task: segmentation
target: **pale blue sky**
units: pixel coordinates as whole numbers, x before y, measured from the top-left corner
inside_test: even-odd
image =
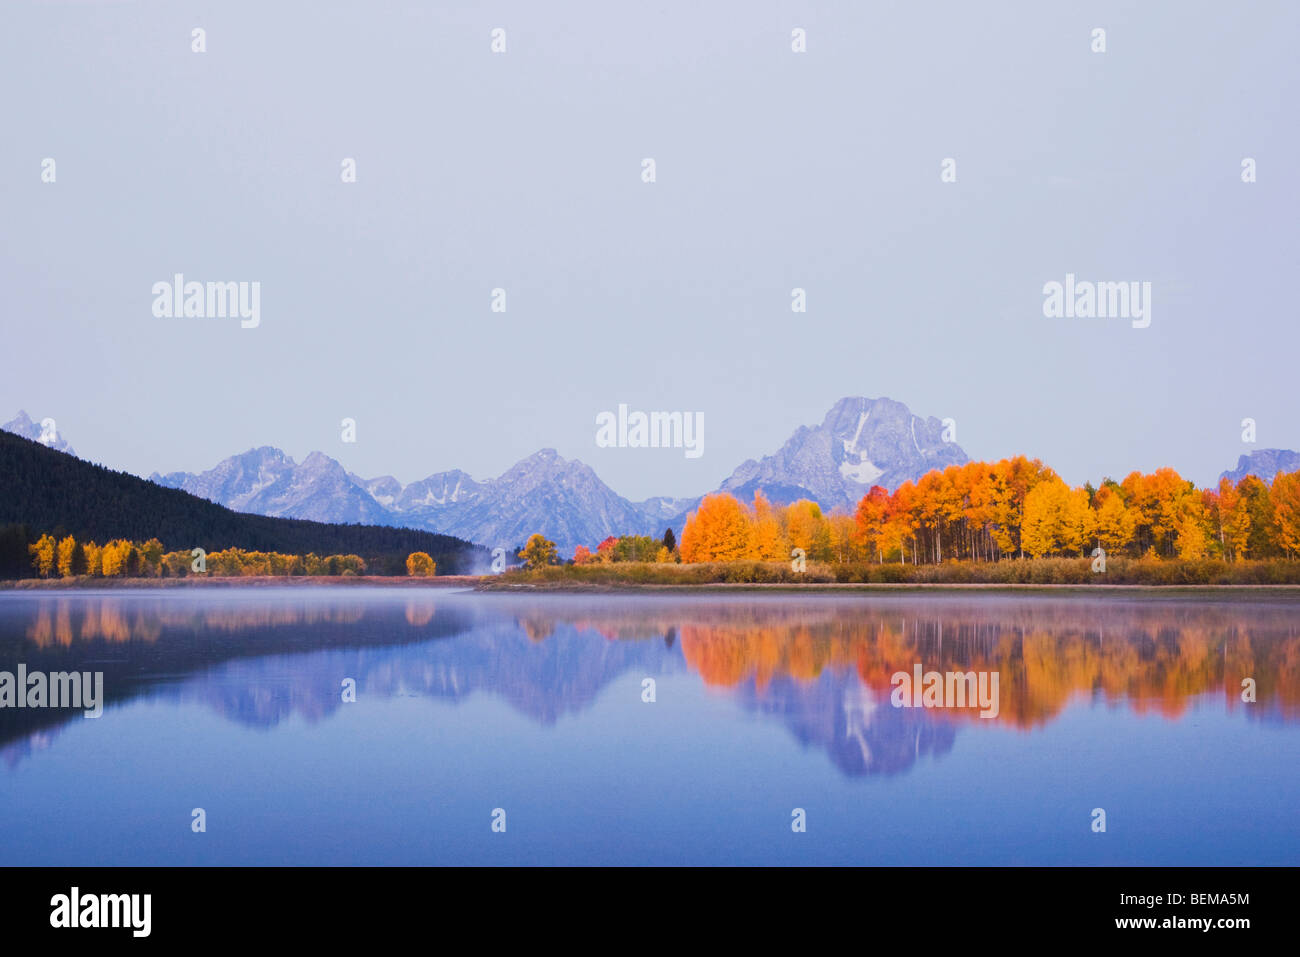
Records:
[[[1203,483],[1237,462],[1242,417],[1258,419],[1258,446],[1300,448],[1295,376],[1300,347],[1295,304],[1300,6],[1290,3],[536,3],[12,3],[0,15],[0,268],[6,349],[0,415],[52,416],[81,455],[135,472],[198,470],[254,445],[275,444],[298,458],[318,448],[363,475],[393,474],[405,482],[454,466],[487,478],[544,445],[585,461],[628,498],[712,489],[743,459],[767,454],[843,395],[893,396],[920,414],[956,418],[959,442],[972,457],[1037,454],[1073,482],[1170,464]],[[1153,324],[1139,331],[1122,322],[1044,319],[1041,286],[1070,271],[1083,279],[1152,281]],[[150,286],[178,271],[190,279],[261,281],[261,325],[154,318]],[[703,412],[706,451],[595,448],[595,415],[618,407]],[[791,287],[807,288],[808,314],[790,313]],[[491,289],[507,288],[508,313],[489,312]],[[340,183],[342,158],[357,158],[358,183]],[[1244,156],[1258,159],[1258,183],[1239,181]],[[342,417],[358,420],[358,443],[340,442]],[[943,158],[957,158],[958,183],[939,182]],[[507,54],[488,51],[493,27],[507,30]],[[808,30],[808,53],[791,53],[790,30]],[[656,158],[658,182],[640,182],[641,158]],[[192,27],[207,29],[207,53],[190,52]],[[1107,53],[1090,52],[1090,31],[1107,29]],[[42,158],[57,160],[57,183],[40,182]]]

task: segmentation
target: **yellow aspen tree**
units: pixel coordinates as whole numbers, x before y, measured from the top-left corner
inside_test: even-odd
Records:
[[[1153,544],[1159,549],[1166,551],[1177,550],[1177,536],[1184,523],[1184,511],[1188,507],[1185,498],[1194,491],[1193,484],[1182,478],[1172,467],[1161,467],[1145,478],[1145,489],[1151,508]]]
[[[1230,479],[1222,478],[1218,488],[1218,509],[1220,540],[1226,555],[1237,561],[1246,551],[1251,529],[1251,515],[1238,488]]]
[[[38,577],[45,578],[53,577],[57,569],[56,559],[57,547],[56,540],[50,534],[43,534],[35,544],[28,546],[29,552],[32,556],[33,569]]]
[[[1030,488],[1024,499],[1021,527],[1021,543],[1023,550],[1035,557],[1042,557],[1062,549],[1066,535],[1066,510],[1070,491],[1061,479],[1054,474]]]
[[[57,569],[60,576],[65,578],[73,576],[73,560],[76,549],[76,543],[73,536],[69,535],[59,542],[57,556]]]
[[[791,547],[803,549],[808,559],[825,560],[829,558],[831,545],[830,528],[817,503],[806,499],[801,499],[791,504],[787,511],[787,533]]]
[[[1182,559],[1197,559],[1204,558],[1208,551],[1209,535],[1203,518],[1190,509],[1177,519],[1175,545],[1178,557]]]
[[[908,545],[912,546],[912,558],[915,563],[917,557],[915,553],[915,533],[919,520],[916,514],[916,486],[908,479],[891,495],[887,519],[882,534],[883,551],[888,555],[898,550],[900,563],[904,563],[908,556]]]
[[[753,506],[753,529],[750,558],[760,561],[781,561],[789,558],[791,547],[785,537],[781,522],[770,503],[761,491],[756,491]]]
[[[1082,487],[1068,490],[1064,508],[1062,532],[1062,545],[1066,550],[1077,552],[1082,556],[1088,553],[1096,534],[1097,526],[1096,516],[1090,504],[1088,491]]]
[[[94,577],[98,577],[102,575],[102,548],[93,541],[89,541],[84,544],[83,549],[85,557],[85,561],[86,575]]]
[[[999,461],[994,467],[994,482],[993,501],[991,511],[994,524],[993,535],[999,550],[1009,555],[1023,551],[1021,537],[1025,499],[1030,489],[1043,479],[1045,471],[1050,474],[1038,459],[1030,460],[1025,455]]]
[[[1099,506],[1096,511],[1096,535],[1102,549],[1109,554],[1117,554],[1129,546],[1134,537],[1136,523],[1133,515],[1127,508],[1121,495],[1109,487],[1104,486],[1098,493]]]
[[[1271,491],[1273,507],[1273,520],[1278,532],[1277,537],[1278,545],[1290,558],[1300,553],[1300,471],[1290,473],[1279,473],[1274,479]]]
[[[858,561],[861,557],[861,549],[857,542],[856,525],[853,517],[843,512],[833,512],[828,518],[832,561],[842,563]]]
[[[523,549],[516,556],[523,560],[529,569],[535,569],[556,563],[557,557],[557,551],[556,544],[539,533],[534,533],[529,538]],[[364,570],[364,562],[358,570],[350,563],[344,562],[343,574],[350,570],[354,574],[361,574]],[[346,556],[351,559],[356,556]]]
[[[133,546],[129,541],[120,539],[111,541],[104,546],[102,552],[102,574],[106,577],[122,576],[126,574],[127,559]]]
[[[408,576],[417,577],[430,577],[434,575],[436,570],[436,564],[428,553],[420,551],[409,554],[405,564]]]
[[[882,486],[872,486],[859,502],[855,515],[856,534],[858,542],[868,556],[874,555],[883,561],[883,535],[890,509],[890,495]]]
[[[161,566],[164,547],[160,540],[155,537],[150,539],[140,546],[141,566],[142,574],[152,577],[158,577],[161,573]]]
[[[680,551],[683,563],[744,561],[751,552],[752,522],[745,508],[730,494],[719,493],[705,496],[696,512],[689,517],[683,530]]]

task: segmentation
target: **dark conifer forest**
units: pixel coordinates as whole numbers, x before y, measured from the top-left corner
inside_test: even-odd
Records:
[[[96,465],[11,433],[0,430],[0,578],[30,577],[32,559],[26,547],[44,533],[102,542],[117,538],[140,542],[156,537],[169,550],[188,550],[197,546],[212,552],[229,548],[292,554],[354,554],[364,557],[369,574],[405,575],[408,554],[424,551],[434,559],[440,574],[469,573],[476,562],[487,562],[487,550],[455,537],[399,527],[333,524],[239,513],[180,490],[166,488],[133,475]]]

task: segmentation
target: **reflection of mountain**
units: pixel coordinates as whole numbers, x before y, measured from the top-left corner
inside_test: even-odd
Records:
[[[0,669],[13,670],[21,660],[30,671],[92,670],[105,672],[106,706],[142,695],[173,701],[201,701],[232,721],[268,728],[295,714],[312,721],[326,717],[342,706],[341,679],[355,678],[359,697],[427,696],[461,701],[477,691],[495,694],[543,725],[590,707],[603,688],[625,671],[657,675],[683,670],[680,656],[665,639],[672,627],[639,623],[593,624],[580,617],[567,622],[523,608],[517,616],[482,616],[470,602],[383,594],[380,600],[347,597],[325,601],[297,592],[286,601],[282,591],[277,599],[264,596],[139,595],[19,596],[0,619]],[[26,754],[48,728],[80,717],[80,713],[47,709],[0,710],[0,745],[11,762]],[[437,640],[456,635],[455,643]]]
[[[462,633],[473,620],[467,608],[436,608],[430,598],[400,598],[386,592],[379,603],[360,595],[322,600],[317,596],[275,594],[219,596],[115,593],[111,595],[47,596],[10,596],[0,608],[0,670],[13,671],[20,661],[31,671],[103,671],[105,707],[143,695],[185,698],[225,663],[238,660],[254,677],[274,672],[261,662],[276,656],[279,667],[296,681],[313,659],[307,653],[335,649],[367,649],[397,646]],[[36,730],[83,718],[79,711],[7,708],[0,712],[0,746],[6,746]],[[240,686],[238,703],[217,710],[224,714],[273,714],[278,706],[258,701],[267,686],[254,681]],[[290,710],[325,714],[309,693],[293,696]],[[339,680],[320,693],[337,695]]]
[[[1199,698],[1214,694],[1250,719],[1292,724],[1300,715],[1300,636],[1294,600],[1217,601],[929,596],[588,597],[444,594],[434,598],[366,589],[314,593],[281,590],[253,593],[7,595],[0,604],[0,669],[104,671],[107,705],[141,696],[204,703],[234,721],[268,728],[293,715],[315,722],[342,708],[340,681],[355,678],[359,698],[432,697],[456,702],[485,691],[544,726],[591,708],[603,690],[622,675],[659,676],[687,671],[734,696],[742,706],[781,721],[802,744],[823,749],[845,775],[895,773],[953,748],[957,729],[1002,723],[1028,729],[1051,722],[1073,699],[1099,700],[1178,719]],[[986,723],[973,709],[896,709],[889,704],[890,676],[919,664],[929,671],[996,671],[1000,677],[1000,714]],[[9,762],[49,744],[56,727],[80,718],[79,711],[0,710],[0,745]],[[1239,685],[1246,676],[1257,682],[1257,704],[1242,704]]]
[[[893,774],[910,769],[920,757],[945,755],[952,749],[956,734],[955,725],[929,712],[891,707],[886,695],[877,695],[863,686],[848,673],[827,672],[811,683],[780,676],[762,689],[752,684],[740,689],[739,696],[745,706],[759,712],[779,717],[802,745],[825,750],[836,767],[846,775]]]
[[[259,726],[270,726],[296,712],[311,721],[326,716],[341,708],[340,678],[356,678],[358,698],[417,696],[462,701],[479,692],[498,696],[539,724],[552,725],[564,715],[586,711],[609,683],[625,672],[659,675],[681,669],[680,664],[661,642],[595,642],[564,624],[537,640],[528,637],[528,621],[480,625],[451,642],[429,641],[416,647],[349,649],[284,660],[250,662],[237,659],[186,683],[180,690],[183,696],[203,700],[226,717]]]

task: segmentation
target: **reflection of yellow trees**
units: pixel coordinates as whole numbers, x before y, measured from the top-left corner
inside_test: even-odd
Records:
[[[365,616],[364,608],[359,604],[332,605],[306,604],[299,606],[261,606],[233,611],[229,609],[212,608],[202,613],[203,627],[209,629],[235,631],[261,627],[324,624],[355,624]],[[192,621],[194,616],[190,616],[184,621]],[[163,615],[164,623],[170,624]]]
[[[1245,631],[1230,627],[1202,628],[1189,626],[1172,629],[1114,631],[1080,630],[1005,632],[992,647],[971,648],[955,641],[936,664],[932,643],[900,633],[890,656],[882,656],[877,648],[865,649],[859,669],[865,683],[885,691],[891,674],[921,660],[928,670],[999,671],[1002,720],[1026,728],[1053,718],[1075,696],[1097,694],[1110,701],[1126,700],[1139,713],[1151,711],[1173,718],[1184,713],[1195,696],[1215,692],[1226,693],[1229,703],[1239,700],[1240,677],[1250,674],[1259,684],[1260,701],[1277,700],[1287,712],[1300,711],[1296,669],[1284,659],[1297,653],[1300,635],[1268,635],[1262,642],[1269,650],[1264,660],[1254,660],[1253,641]]]
[[[934,601],[783,598],[778,601],[652,601],[602,608],[587,602],[541,608],[529,602],[515,615],[520,629],[534,642],[546,641],[560,625],[599,634],[612,641],[659,640],[675,632],[687,664],[711,686],[731,687],[752,681],[760,691],[779,679],[810,683],[826,672],[852,676],[884,698],[891,689],[891,675],[920,663],[926,671],[998,671],[1001,712],[996,720],[1029,728],[1053,719],[1074,697],[1093,696],[1173,718],[1186,712],[1198,695],[1222,694],[1229,708],[1278,707],[1288,716],[1300,716],[1300,625],[1294,604],[1209,604],[1172,601],[1051,601],[938,599]],[[279,626],[348,625],[360,622],[367,612],[364,603],[283,603],[191,604],[110,596],[41,599],[25,634],[28,640],[41,649],[83,642],[158,641],[166,631],[240,633]],[[413,599],[404,606],[407,624],[423,628],[435,617],[434,603]],[[1255,680],[1259,705],[1244,705],[1240,699],[1242,678]],[[936,716],[978,721],[973,711],[935,711]]]
[[[634,640],[662,637],[670,625],[654,620],[648,621],[638,618],[628,617],[616,620],[605,617],[594,619],[583,616],[565,620],[579,631],[594,631],[609,641]]]
[[[134,638],[138,640],[155,640],[159,632],[157,623],[139,613],[135,617],[134,625],[128,621],[119,604],[112,602],[83,603],[75,612],[70,601],[58,601],[53,610],[48,603],[43,605],[27,631],[27,638],[39,647],[49,647],[53,645],[70,646],[74,640],[91,641],[123,642]]]
[[[118,604],[113,602],[102,602],[90,608],[82,621],[82,626],[78,637],[82,640],[102,640],[110,642],[125,642],[131,638],[130,627]]]
[[[844,655],[845,649],[822,628],[794,627],[762,627],[743,629],[727,626],[688,624],[681,625],[682,650],[688,662],[709,685],[732,686],[751,677],[761,689],[778,677],[788,677],[803,681],[815,680],[826,667],[847,668],[852,660]]]
[[[27,629],[27,639],[41,648],[49,647],[55,643],[64,644],[70,643],[71,639],[70,632],[66,642],[60,637],[56,638],[54,629],[48,613],[42,613]]]
[[[355,624],[365,616],[364,606],[352,604],[336,606],[309,604],[300,606],[270,605],[247,607],[170,608],[160,604],[150,608],[136,608],[128,615],[125,609],[134,606],[117,598],[98,599],[60,599],[42,602],[26,631],[26,638],[38,647],[69,646],[75,641],[120,643],[130,641],[154,642],[160,638],[164,629],[205,630],[230,633],[269,627],[323,624],[340,625]],[[412,612],[408,608],[408,623],[423,625],[433,618],[433,607],[430,603],[424,621],[411,621]]]
[[[1230,707],[1239,707],[1242,677],[1256,680],[1259,704],[1277,703],[1289,714],[1300,714],[1300,630],[1289,607],[1274,608],[1132,603],[1103,604],[1011,603],[993,608],[958,602],[938,613],[934,607],[887,608],[854,602],[793,602],[780,604],[661,605],[625,613],[552,615],[551,628],[558,620],[617,639],[659,637],[676,626],[686,661],[711,686],[729,687],[752,681],[761,690],[777,678],[809,682],[828,670],[856,674],[861,682],[884,696],[892,689],[890,677],[919,663],[928,671],[998,671],[1000,688],[1000,720],[1023,728],[1042,724],[1056,715],[1075,697],[1097,695],[1108,701],[1126,700],[1135,710],[1175,717],[1185,712],[1197,695],[1223,693]],[[547,629],[535,613],[522,623],[531,638]],[[960,719],[979,720],[973,711],[936,712]]]
[[[542,642],[553,634],[556,623],[554,619],[545,617],[530,617],[521,619],[517,622],[531,642]]]
[[[408,624],[414,627],[421,627],[428,624],[433,618],[435,613],[435,606],[432,602],[411,600],[407,602],[405,610],[405,617]]]

